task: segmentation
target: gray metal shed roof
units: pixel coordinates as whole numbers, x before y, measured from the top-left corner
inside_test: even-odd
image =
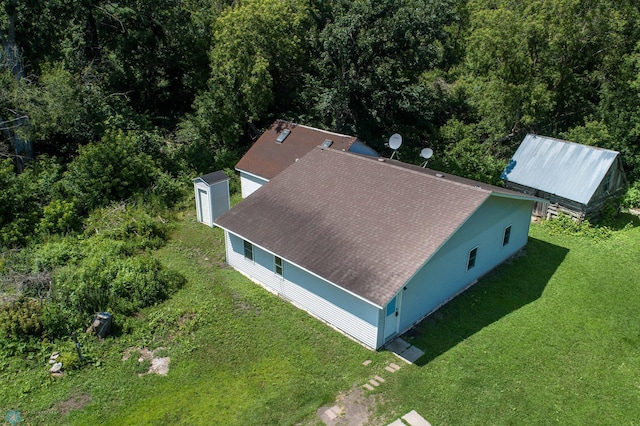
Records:
[[[332,149],[316,148],[269,181],[262,188],[214,221],[217,225],[379,306],[384,306],[411,277],[490,196],[503,196],[533,201],[532,197],[468,180],[460,180],[418,167],[405,166],[397,162],[357,155]]]
[[[200,179],[202,180],[209,185],[223,181],[228,180],[229,180],[229,178],[225,172],[220,170],[220,171],[213,172],[199,177],[192,180],[195,180],[193,181]]]
[[[520,145],[509,164],[500,176],[506,181],[533,188],[587,205],[619,153],[615,151],[532,134],[528,134]]]

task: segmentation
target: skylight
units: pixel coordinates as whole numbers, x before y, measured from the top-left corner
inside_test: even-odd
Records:
[[[284,129],[278,136],[276,140],[277,143],[282,143],[287,137],[291,132],[291,130],[289,129]]]
[[[330,139],[325,139],[322,144],[322,148],[329,148],[333,143],[334,142]]]

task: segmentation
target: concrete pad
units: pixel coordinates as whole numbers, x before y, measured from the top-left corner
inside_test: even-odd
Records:
[[[382,383],[385,381],[383,378],[378,375],[374,376],[374,379],[379,382]]]
[[[368,383],[366,383],[362,386],[364,387],[368,390],[373,391],[374,389],[374,387]]]
[[[412,426],[430,426],[432,425],[419,414],[414,410],[402,416],[402,420],[403,419]]]
[[[388,425],[389,426],[405,426],[401,419],[398,419]]]
[[[411,347],[398,356],[403,359],[409,363],[415,363],[418,359],[424,355],[424,351],[423,351],[416,347],[412,346]]]
[[[377,380],[372,379],[368,381],[370,382],[369,383],[374,386],[377,387],[381,384],[376,381]]]
[[[405,341],[405,340],[399,337],[394,340],[386,345],[385,348],[388,350],[397,354],[399,354],[403,352],[408,349],[411,345]]]

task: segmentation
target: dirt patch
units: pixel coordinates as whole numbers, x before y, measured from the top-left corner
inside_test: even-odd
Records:
[[[90,394],[82,393],[73,396],[67,400],[59,403],[54,406],[52,409],[62,415],[67,415],[72,411],[81,409],[90,403],[92,399]]]
[[[325,406],[318,409],[317,414],[326,426],[360,426],[368,424],[370,416],[376,404],[381,403],[380,398],[373,395],[365,396],[365,390],[358,386],[354,386],[347,394],[341,394],[337,397],[335,406]]]
[[[139,373],[138,376],[140,377],[146,374],[150,374],[167,375],[169,370],[170,357],[157,357],[155,353],[165,350],[165,347],[160,347],[150,351],[148,348],[130,347],[124,351],[122,361],[125,361],[129,359],[133,353],[138,353],[138,363],[142,363],[147,360],[150,361],[150,365],[146,373]]]

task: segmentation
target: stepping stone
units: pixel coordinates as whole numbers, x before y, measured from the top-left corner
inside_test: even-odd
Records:
[[[367,383],[363,385],[367,390],[373,391],[374,389],[374,387],[368,383]]]
[[[372,379],[368,382],[372,385],[376,387],[380,385],[379,384],[376,380]]]
[[[367,360],[363,362],[363,365],[366,366],[370,365],[372,362],[372,360]]]
[[[401,417],[403,419],[412,426],[430,426],[432,425],[419,414],[414,410],[413,410]]]
[[[374,379],[379,382],[382,383],[386,381],[381,377],[379,375],[375,375],[377,376],[374,376]]]
[[[394,363],[390,363],[389,366],[395,370],[399,370],[401,367]]]
[[[389,426],[405,426],[401,419],[398,419],[388,425]]]
[[[342,412],[342,409],[338,406],[337,405],[330,408],[325,411],[325,415],[331,420],[333,420],[339,416]]]
[[[386,366],[385,369],[386,370],[392,373],[394,373],[396,370],[390,366]]]

